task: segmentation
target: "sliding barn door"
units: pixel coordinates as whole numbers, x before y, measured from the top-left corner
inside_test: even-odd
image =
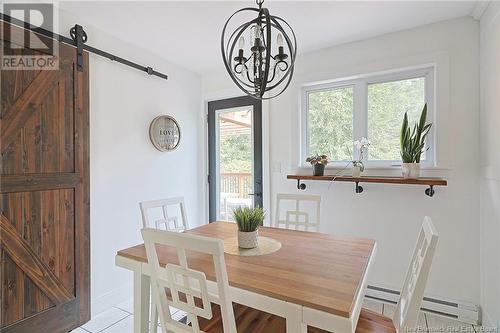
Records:
[[[89,320],[90,315],[89,298],[89,156],[88,55],[85,54],[83,73],[76,70],[76,53],[74,48],[61,44],[59,48],[59,70],[1,70],[0,144],[1,152],[0,199],[0,219],[1,259],[0,276],[1,288],[0,333],[53,333],[66,332]],[[25,48],[19,50],[20,54],[38,54],[36,50],[31,50],[21,41],[13,40],[20,34],[3,33],[2,43],[20,43]],[[19,29],[0,21],[4,29]]]

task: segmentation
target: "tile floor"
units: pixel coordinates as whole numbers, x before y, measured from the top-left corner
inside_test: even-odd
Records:
[[[96,316],[89,322],[77,329],[72,331],[72,333],[133,333],[133,307],[132,300],[120,304]],[[419,328],[418,332],[450,332],[477,333],[481,332],[479,328],[469,324],[466,324],[439,316],[421,312],[419,320]],[[374,301],[367,298],[364,303],[364,307],[382,314],[386,316],[392,317],[395,309],[395,305]],[[180,311],[173,311],[173,316],[179,320],[185,315]]]
[[[92,318],[93,319],[79,328],[75,329],[70,333],[133,333],[133,303],[131,299],[118,305]],[[175,309],[171,309],[171,313],[173,318],[178,320],[182,319],[185,315],[183,312]]]

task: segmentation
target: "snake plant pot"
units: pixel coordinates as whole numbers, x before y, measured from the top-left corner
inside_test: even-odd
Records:
[[[313,175],[316,176],[324,176],[325,165],[320,163],[317,163],[313,165]]]
[[[361,167],[359,166],[353,166],[352,169],[352,177],[357,178],[361,176]]]
[[[420,164],[418,163],[402,163],[402,170],[403,178],[410,179],[416,179],[420,177]]]
[[[254,248],[258,246],[258,230],[251,232],[246,232],[238,231],[238,246],[241,248],[249,249]]]

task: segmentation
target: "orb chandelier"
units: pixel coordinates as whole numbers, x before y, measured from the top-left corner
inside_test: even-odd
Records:
[[[263,7],[264,0],[255,0],[259,8],[244,8],[235,12],[227,21],[222,32],[221,43],[221,50],[225,67],[231,78],[238,87],[247,94],[258,99],[268,99],[276,97],[285,91],[292,79],[297,48],[295,35],[289,24],[279,17],[270,15],[269,10]],[[253,16],[257,14],[256,18],[241,24],[236,23],[237,28],[231,34],[227,33],[229,25],[233,25],[237,18],[249,13]]]

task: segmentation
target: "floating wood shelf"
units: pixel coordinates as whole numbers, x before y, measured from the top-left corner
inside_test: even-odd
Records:
[[[434,186],[447,186],[447,179],[429,177],[414,179],[406,179],[402,177],[369,176],[354,177],[350,176],[342,176],[328,175],[322,176],[300,175],[287,175],[287,179],[297,180],[297,188],[301,190],[306,190],[306,185],[300,181],[304,180],[317,181],[329,181],[350,182],[354,182],[356,185],[355,190],[357,194],[363,192],[363,187],[358,184],[361,183],[371,183],[394,184],[419,185],[429,186],[425,191],[426,195],[432,197],[435,193]]]

